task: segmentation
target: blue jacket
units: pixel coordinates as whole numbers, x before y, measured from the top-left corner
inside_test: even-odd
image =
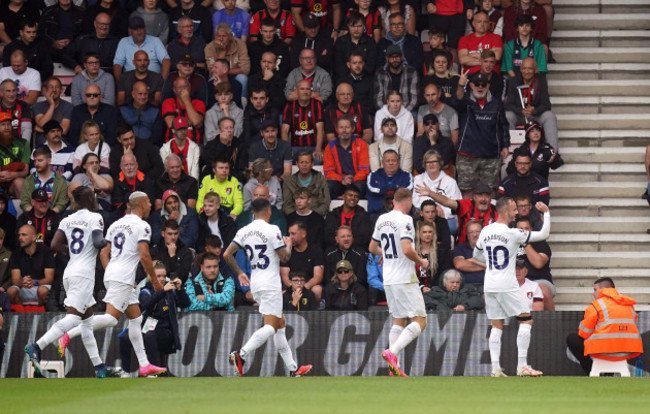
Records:
[[[376,289],[380,291],[384,291],[383,278],[383,268],[380,263],[381,259],[381,256],[374,255],[372,254],[368,254],[367,267],[366,265],[367,275],[367,280],[369,286]]]
[[[196,245],[199,234],[199,219],[195,209],[187,208],[184,203],[181,203],[182,208],[186,210],[179,224],[179,238],[185,246],[194,249]],[[162,209],[158,209],[151,214],[149,222],[152,228],[152,244],[156,244],[160,243],[162,239],[161,232],[163,222],[167,220],[170,214]]]
[[[122,120],[133,128],[136,137],[144,140],[148,140],[155,146],[160,147],[163,142],[163,126],[160,109],[150,105],[148,105],[142,110],[135,109],[132,104],[124,105],[119,108],[119,114]]]
[[[379,212],[383,206],[383,202],[386,195],[400,188],[406,188],[413,191],[413,179],[411,174],[400,169],[395,175],[389,176],[385,173],[384,169],[380,168],[369,175],[367,181],[368,214],[373,214]]]
[[[218,310],[235,311],[233,303],[234,295],[235,291],[234,282],[231,278],[225,278],[220,274],[211,286],[214,293],[209,293],[207,285],[200,271],[194,279],[188,279],[185,285],[186,292],[191,301],[191,305],[183,310],[186,311],[203,311]],[[197,299],[198,294],[206,297],[202,301]]]
[[[501,149],[510,146],[509,125],[505,115],[504,107],[500,100],[493,98],[489,91],[485,105],[482,109],[473,97],[471,97],[471,92],[466,92],[464,98],[460,101],[454,96],[451,102],[452,106],[457,110],[459,117],[459,136],[457,153],[479,158],[499,158]]]
[[[148,317],[150,316],[158,320],[158,324],[156,325],[156,329],[166,328],[171,330],[174,338],[174,342],[175,350],[181,350],[182,348],[178,328],[178,324],[176,316],[177,306],[182,308],[190,306],[191,302],[187,294],[184,290],[177,291],[173,290],[168,292],[162,291],[155,291],[151,283],[147,283],[144,288],[140,291],[139,298],[139,305],[143,313]]]

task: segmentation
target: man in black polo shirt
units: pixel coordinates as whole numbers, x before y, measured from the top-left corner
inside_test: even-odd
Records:
[[[288,143],[278,139],[278,129],[277,122],[272,119],[265,119],[260,126],[260,132],[263,139],[251,144],[249,152],[249,165],[252,166],[253,161],[258,158],[264,158],[270,160],[274,170],[273,173],[281,180],[291,175],[292,165],[292,150]]]
[[[44,305],[52,283],[54,279],[55,262],[53,252],[41,243],[37,243],[37,236],[36,229],[30,225],[23,225],[18,232],[19,249],[15,250],[10,259],[9,267],[11,272],[12,285],[7,291],[12,304],[33,304]]]
[[[301,221],[297,221],[289,226],[288,231],[289,236],[292,240],[293,244],[291,256],[289,262],[281,262],[280,271],[283,283],[287,288],[291,288],[290,271],[303,271],[305,274],[305,283],[302,289],[308,289],[313,293],[317,301],[320,301],[322,290],[324,261],[324,257],[322,249],[315,245],[307,243],[307,227],[305,223]]]

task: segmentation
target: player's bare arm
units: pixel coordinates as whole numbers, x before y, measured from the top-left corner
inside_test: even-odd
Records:
[[[110,258],[111,243],[107,242],[106,246],[100,251],[100,260],[103,268],[106,269],[107,266],[109,262]]]
[[[276,250],[281,261],[285,262],[289,261],[291,257],[292,245],[292,241],[290,237],[283,236],[283,242],[285,243],[285,247]]]
[[[62,230],[57,230],[55,233],[50,246],[52,250],[53,250],[57,253],[67,253],[67,240],[65,234]]]
[[[410,239],[402,239],[401,244],[402,250],[407,257],[415,263],[420,265],[421,267],[426,268],[429,266],[428,260],[419,256],[413,247]]]
[[[373,254],[374,255],[382,257],[382,251],[380,246],[378,242],[373,239],[371,241],[369,245],[369,252]]]
[[[142,265],[145,271],[150,277],[152,281],[153,286],[156,291],[160,291],[163,290],[163,285],[159,282],[157,277],[156,277],[152,259],[150,254],[148,242],[142,241],[138,243],[139,254]]]
[[[248,277],[241,269],[238,265],[235,256],[240,247],[235,243],[231,242],[223,255],[224,259],[230,268],[238,275],[239,281],[241,286],[250,286],[250,281]]]
[[[537,242],[546,240],[550,234],[551,218],[550,214],[550,210],[548,206],[542,202],[537,202],[535,205],[536,209],[543,213],[543,223],[542,228],[538,231],[532,231],[528,242]]]

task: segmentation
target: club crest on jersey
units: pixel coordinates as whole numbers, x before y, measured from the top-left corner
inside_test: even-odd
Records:
[[[527,295],[528,299],[532,299],[533,297],[533,292],[527,292]]]
[[[411,230],[412,232],[412,228],[410,224],[407,224],[406,226],[406,230],[410,232]]]
[[[145,227],[145,230],[144,231],[147,236],[150,232],[150,228],[149,227]]]
[[[281,236],[278,234],[276,236],[278,240],[282,240]]]
[[[226,194],[229,195],[232,193],[232,189],[233,188],[229,187],[227,188],[226,189]]]

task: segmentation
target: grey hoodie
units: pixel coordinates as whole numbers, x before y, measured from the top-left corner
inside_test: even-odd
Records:
[[[98,75],[94,80],[89,78],[85,69],[74,77],[71,84],[71,101],[74,106],[85,103],[84,96],[86,87],[91,84],[96,84],[100,89],[103,95],[101,103],[102,102],[115,107],[115,82],[113,76],[100,68]]]

